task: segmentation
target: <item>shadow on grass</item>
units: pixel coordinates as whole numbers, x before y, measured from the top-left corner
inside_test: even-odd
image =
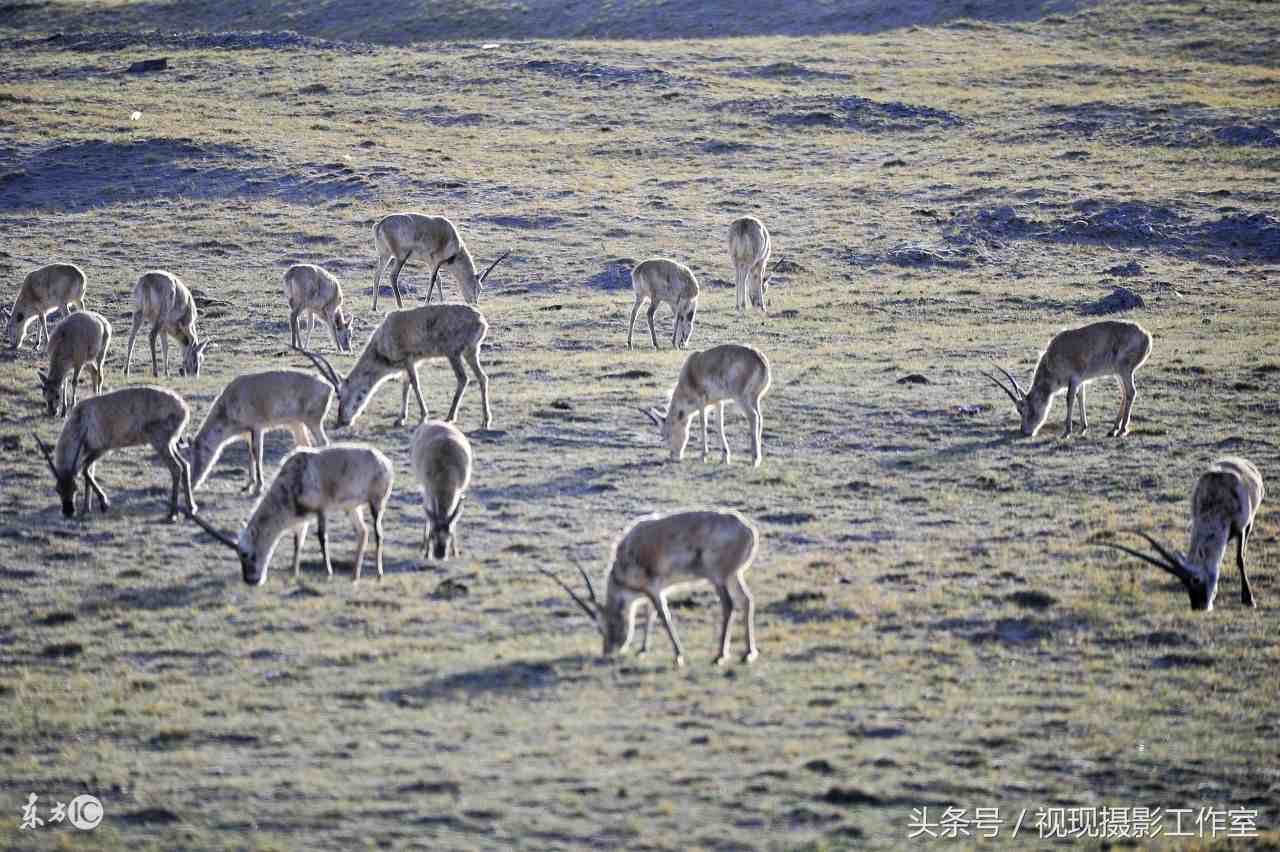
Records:
[[[506,662],[482,668],[445,675],[414,687],[386,691],[380,696],[385,700],[403,707],[419,706],[437,699],[447,699],[493,693],[531,692],[553,688],[564,683],[580,680],[582,669],[609,663],[594,657],[582,655],[569,655],[547,661],[532,662],[522,661]]]

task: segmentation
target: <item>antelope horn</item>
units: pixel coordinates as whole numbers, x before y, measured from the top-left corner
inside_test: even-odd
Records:
[[[564,589],[578,606],[594,621],[598,623],[599,619],[598,612],[590,605],[585,602],[566,584],[556,575],[552,572],[539,566],[537,570],[554,581]]]
[[[1159,542],[1150,535],[1143,531],[1139,530],[1135,530],[1136,533],[1146,539],[1160,554],[1169,564],[1178,570],[1179,575],[1185,573],[1182,567],[1182,560],[1168,550]]]
[[[1021,399],[1011,390],[990,373],[983,372],[980,374],[987,378],[1008,395],[1015,404],[1015,406],[1021,406]]]
[[[32,435],[43,455],[50,469],[56,478],[60,475],[54,463],[50,448],[33,432]]]
[[[575,566],[585,582],[593,604],[598,608],[599,604],[598,600],[595,594],[593,586],[589,576],[580,563],[575,559]]]
[[[785,259],[786,258],[782,257],[777,260],[768,274],[765,278],[765,283],[768,283],[776,272],[777,272],[778,268]]]
[[[456,259],[456,253],[455,255],[445,258],[436,264],[433,270],[432,277],[428,287],[427,302],[429,304],[431,300],[433,290],[436,286],[438,278],[439,269],[444,265],[451,262]],[[440,285],[441,298],[443,302],[443,292],[442,285]]]
[[[465,500],[465,496],[459,498],[457,505],[446,521],[446,525],[451,525],[455,521],[461,510],[463,503]]]
[[[1026,392],[1021,387],[1011,373],[998,364],[994,365],[1006,376],[1014,388],[1018,393],[1020,397],[1026,398]]]
[[[188,511],[186,515],[206,532],[218,541],[234,550],[239,551],[239,543],[232,538],[205,521],[195,513]]]
[[[310,359],[322,376],[327,381],[334,387],[335,391],[340,391],[342,382],[341,378],[328,360],[323,355],[295,346],[293,348]]]
[[[485,280],[495,267],[510,254],[510,249],[501,255],[498,259],[493,262],[479,279],[479,283],[482,285]]]

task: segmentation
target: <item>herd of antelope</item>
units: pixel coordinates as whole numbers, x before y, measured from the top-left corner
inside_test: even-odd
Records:
[[[331,577],[326,515],[345,509],[359,533],[353,574],[358,582],[368,539],[364,508],[373,522],[377,576],[383,576],[383,519],[394,481],[392,462],[382,450],[362,444],[330,444],[324,423],[337,396],[336,428],[353,425],[387,379],[403,378],[398,427],[407,425],[410,390],[422,417],[406,448],[424,506],[423,548],[429,558],[443,559],[460,554],[458,520],[471,479],[473,448],[454,422],[471,374],[479,384],[482,429],[493,425],[488,379],[479,356],[490,325],[476,306],[487,277],[507,253],[480,272],[453,222],[444,217],[402,213],[384,217],[373,229],[377,262],[372,293],[375,313],[383,274],[388,273],[397,308],[384,316],[345,376],[310,345],[317,319],[323,323],[337,352],[351,353],[353,320],[337,277],[314,264],[293,265],[283,276],[292,347],[312,361],[320,376],[290,368],[238,375],[222,388],[192,442],[183,437],[192,412],[180,395],[167,387],[137,385],[103,393],[104,365],[113,334],[109,320],[85,308],[86,276],[76,265],[58,262],[29,273],[8,313],[6,334],[12,348],[20,347],[36,323],[36,350],[44,345],[49,369],[37,371],[48,415],[65,419],[54,448],[34,436],[56,482],[64,516],[73,517],[79,478],[84,488],[81,514],[89,515],[93,496],[104,513],[110,503],[95,477],[95,464],[111,450],[149,444],[171,474],[170,521],[183,514],[238,555],[246,584],[262,585],[276,545],[292,530],[296,578],[307,528],[314,519],[326,569]],[[628,647],[640,603],[650,606],[641,649],[646,650],[654,620],[660,619],[681,665],[683,653],[665,597],[674,586],[705,579],[716,589],[723,610],[717,664],[727,661],[732,616],[743,609],[747,663],[756,658],[752,596],[743,578],[757,551],[759,532],[736,511],[686,511],[639,518],[614,543],[602,602],[582,567],[588,599],[545,570],[598,625],[606,656]],[[1092,379],[1115,377],[1123,397],[1109,435],[1127,435],[1136,394],[1134,376],[1151,354],[1151,335],[1134,322],[1101,321],[1056,334],[1041,354],[1028,391],[1003,367],[1008,384],[984,374],[1012,399],[1027,437],[1042,429],[1055,396],[1066,392],[1064,436],[1071,436],[1077,399],[1081,434],[1087,430],[1086,389]],[[1102,541],[1167,571],[1185,584],[1194,610],[1212,610],[1225,549],[1234,538],[1245,606],[1255,605],[1245,568],[1245,551],[1264,490],[1258,468],[1243,458],[1223,458],[1201,476],[1193,491],[1191,543],[1186,554],[1172,551],[1144,532],[1154,554]],[[763,399],[772,385],[769,359],[753,346],[725,344],[687,355],[664,408],[640,408],[657,427],[673,461],[682,460],[695,414],[701,420],[705,462],[710,410],[718,406],[722,460],[731,460],[725,429],[725,402],[734,400],[750,421],[753,466],[763,462]],[[129,376],[137,333],[148,324],[153,378],[169,374],[169,339],[180,347],[178,376],[199,375],[213,340],[200,338],[193,294],[176,275],[157,269],[140,276],[132,292],[134,306],[124,373]],[[652,346],[659,349],[654,313],[663,302],[673,311],[672,348],[685,349],[693,334],[700,293],[695,273],[675,260],[653,257],[632,269],[634,300],[626,335],[629,349],[638,312],[645,301]],[[195,498],[226,446],[243,438],[249,442],[250,467],[245,489],[258,499],[238,537],[219,531],[198,514]],[[728,247],[735,274],[737,311],[766,310],[772,238],[762,221],[744,216],[729,227]],[[429,420],[417,373],[420,361],[447,358],[458,383],[445,421]],[[398,276],[415,254],[432,270],[424,306],[405,309]],[[264,433],[288,428],[298,443],[268,486],[263,469]],[[441,268],[447,269],[460,285],[463,303],[444,302]],[[88,368],[95,395],[78,402],[79,375]],[[60,308],[65,316],[50,333],[47,317]],[[442,302],[431,304],[438,286]]]

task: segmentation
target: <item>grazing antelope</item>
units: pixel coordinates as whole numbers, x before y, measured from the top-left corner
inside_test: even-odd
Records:
[[[409,389],[413,390],[425,421],[428,414],[418,381],[417,364],[432,357],[447,357],[457,379],[456,391],[446,420],[453,421],[469,380],[463,366],[464,359],[478,379],[483,409],[482,428],[488,429],[492,421],[488,392],[488,379],[479,362],[479,352],[488,329],[487,321],[476,308],[456,303],[445,303],[389,312],[370,338],[352,370],[344,378],[323,355],[306,350],[301,350],[335,389],[339,397],[338,428],[349,426],[358,418],[383,382],[401,373],[405,374],[400,415],[394,425],[401,426],[407,422]]]
[[[68,313],[72,307],[84,311],[85,275],[79,267],[68,263],[55,263],[33,271],[26,276],[13,305],[8,312],[6,335],[12,348],[20,347],[32,322],[38,321],[36,348],[40,348],[41,338],[47,344],[50,339],[46,316],[59,307]]]
[[[189,468],[176,447],[190,416],[188,406],[176,393],[161,387],[131,386],[81,401],[72,408],[53,451],[34,436],[55,478],[64,516],[73,517],[77,475],[83,474],[85,485],[82,515],[90,513],[90,491],[97,497],[100,510],[105,513],[110,505],[94,474],[96,462],[111,450],[150,444],[155,450],[160,462],[170,469],[172,480],[169,519],[176,520],[179,489],[181,484],[190,511],[195,512]]]
[[[310,348],[310,341],[318,316],[328,328],[336,349],[342,352],[350,352],[352,317],[343,311],[343,293],[340,283],[336,277],[319,266],[308,264],[295,264],[287,270],[283,279],[285,296],[290,308],[291,345],[296,348]],[[301,335],[300,320],[304,315],[309,317],[310,322],[304,343]]]
[[[694,274],[687,266],[668,259],[655,258],[642,261],[632,269],[632,280],[635,297],[628,330],[627,347],[632,348],[633,329],[639,309],[645,300],[649,301],[647,320],[654,349],[658,348],[654,323],[654,316],[660,304],[665,303],[671,306],[674,318],[672,341],[673,348],[685,348],[692,333],[699,295],[699,286]]]
[[[1251,462],[1239,457],[1224,457],[1214,462],[1198,480],[1192,496],[1192,522],[1188,554],[1172,552],[1146,532],[1138,531],[1157,551],[1157,557],[1108,541],[1101,544],[1121,550],[1160,568],[1180,580],[1189,594],[1191,609],[1201,611],[1212,611],[1218,585],[1221,563],[1230,540],[1234,538],[1237,544],[1236,559],[1242,582],[1241,599],[1244,606],[1255,607],[1255,602],[1246,572],[1245,551],[1258,508],[1265,494],[1261,474]]]
[[[239,376],[227,384],[212,405],[189,451],[193,491],[200,488],[226,446],[245,437],[250,443],[251,461],[248,482],[244,489],[260,495],[264,485],[263,464],[264,434],[271,429],[288,428],[299,446],[329,445],[322,425],[335,393],[329,384],[309,373],[296,370],[273,370]]]
[[[294,530],[293,574],[296,579],[300,573],[301,548],[311,517],[316,517],[319,540],[327,574],[333,576],[327,539],[326,512],[346,509],[360,535],[354,563],[353,582],[359,581],[368,540],[368,530],[361,511],[367,505],[372,516],[378,578],[383,577],[383,518],[393,485],[393,468],[388,458],[378,450],[362,445],[335,445],[323,449],[299,448],[286,458],[272,484],[259,500],[238,539],[223,533],[193,512],[190,518],[218,541],[236,551],[241,563],[243,580],[247,585],[263,585],[275,546],[287,531]]]
[[[736,306],[739,313],[746,310],[748,303],[766,312],[766,296],[768,285],[781,260],[776,263],[772,272],[766,277],[765,271],[771,252],[771,238],[767,229],[758,218],[747,216],[734,221],[729,228],[729,253],[735,270],[736,292]]]
[[[669,445],[672,461],[681,461],[689,436],[690,420],[695,413],[701,417],[703,437],[702,459],[705,463],[708,446],[707,410],[717,403],[724,462],[729,464],[730,452],[725,432],[725,401],[734,400],[749,418],[752,431],[753,466],[759,466],[762,459],[762,434],[763,424],[761,401],[771,385],[770,365],[764,354],[755,348],[733,344],[725,344],[690,354],[686,359],[665,411],[656,408],[640,409],[659,428],[662,439]]]
[[[590,598],[584,601],[555,575],[543,568],[538,570],[555,580],[595,622],[603,637],[603,656],[610,656],[625,650],[632,636],[637,605],[646,600],[652,607],[641,653],[647,649],[649,628],[657,614],[674,647],[677,667],[684,664],[683,650],[672,623],[666,595],[673,588],[706,579],[714,586],[721,602],[721,622],[719,652],[714,661],[719,666],[728,661],[730,623],[737,607],[744,608],[746,648],[742,661],[749,663],[759,656],[754,636],[754,603],[743,578],[757,551],[758,533],[739,512],[686,511],[664,516],[656,514],[643,517],[629,526],[614,547],[611,566],[606,577],[606,595],[603,605],[597,600],[589,576],[579,567]]]
[[[99,314],[91,311],[79,310],[56,325],[48,341],[49,370],[37,371],[49,416],[66,416],[68,409],[67,379],[70,378],[70,404],[73,408],[77,401],[79,377],[82,369],[87,367],[92,371],[93,393],[100,394],[102,390],[104,364],[112,336],[112,329],[109,321]]]
[[[375,274],[373,307],[376,312],[382,274],[393,261],[396,267],[390,272],[397,308],[403,308],[402,295],[397,278],[414,252],[424,258],[433,271],[427,294],[428,304],[442,266],[447,266],[460,283],[465,303],[477,304],[484,281],[492,271],[510,252],[505,253],[492,263],[483,274],[477,275],[475,262],[453,223],[448,218],[407,212],[388,215],[378,222],[373,229],[377,260]],[[443,301],[443,284],[439,287]]]
[[[161,270],[154,270],[141,275],[133,289],[134,309],[126,357],[125,376],[130,374],[136,336],[145,319],[151,323],[150,344],[154,376],[159,376],[156,347],[157,336],[161,338],[165,375],[168,376],[168,339],[171,335],[183,348],[183,357],[179,375],[197,376],[211,341],[200,342],[196,328],[197,310],[191,292],[174,274]]]
[[[423,422],[416,430],[411,447],[411,463],[422,492],[425,515],[423,549],[438,560],[445,559],[451,550],[453,556],[458,556],[460,551],[454,525],[462,508],[471,474],[472,454],[470,443],[464,434],[452,424],[439,421]]]
[[[1121,406],[1109,436],[1122,436],[1128,433],[1132,408],[1136,395],[1134,376],[1150,355],[1152,339],[1150,334],[1136,323],[1120,321],[1101,321],[1057,333],[1040,357],[1029,391],[1024,391],[1011,374],[1002,367],[997,367],[1008,379],[1013,389],[1007,387],[991,374],[983,374],[1011,397],[1020,415],[1023,436],[1033,437],[1045,422],[1054,397],[1065,389],[1067,410],[1063,437],[1070,437],[1072,428],[1072,408],[1078,396],[1082,435],[1087,432],[1086,384],[1097,378],[1116,376],[1122,391]]]

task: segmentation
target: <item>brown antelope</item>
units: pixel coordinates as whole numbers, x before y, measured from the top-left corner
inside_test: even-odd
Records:
[[[133,289],[134,309],[126,357],[125,376],[129,376],[136,337],[144,321],[151,322],[150,345],[154,376],[160,376],[156,348],[157,337],[162,340],[164,372],[168,376],[168,339],[171,335],[184,349],[179,375],[198,376],[207,350],[212,341],[199,341],[196,325],[197,309],[191,292],[174,274],[161,270],[154,270],[141,275]]]
[[[77,478],[82,472],[85,483],[82,516],[90,512],[90,492],[97,497],[100,511],[106,512],[110,505],[93,472],[98,460],[111,450],[149,444],[154,448],[160,462],[169,468],[172,478],[169,520],[176,520],[179,489],[181,485],[190,511],[195,511],[188,466],[176,447],[189,418],[189,408],[179,395],[163,387],[131,386],[81,401],[72,408],[53,451],[34,436],[55,478],[64,516],[73,517]]]
[[[656,514],[645,516],[629,526],[614,547],[611,566],[605,580],[606,594],[604,603],[597,601],[589,576],[578,566],[587,587],[588,599],[584,601],[555,575],[543,568],[538,569],[558,583],[596,624],[603,637],[603,656],[623,652],[631,640],[637,604],[647,601],[651,607],[649,626],[658,615],[672,643],[678,667],[684,664],[683,650],[674,628],[665,595],[675,587],[706,579],[716,589],[721,605],[720,650],[714,661],[719,666],[728,661],[730,624],[736,608],[743,607],[746,645],[743,661],[749,663],[759,656],[754,635],[754,602],[743,578],[757,551],[758,533],[738,511],[686,511],[664,516]],[[643,651],[647,648],[649,627],[646,627]]]
[[[1136,395],[1134,376],[1150,355],[1152,339],[1150,334],[1136,323],[1120,321],[1102,321],[1057,333],[1040,357],[1029,391],[1024,391],[1008,371],[997,365],[1013,387],[1007,387],[991,374],[983,374],[1010,396],[1021,417],[1023,436],[1034,436],[1045,422],[1054,397],[1066,389],[1066,420],[1063,437],[1071,436],[1073,406],[1078,396],[1082,435],[1087,432],[1086,384],[1095,379],[1115,375],[1122,390],[1121,407],[1108,436],[1122,436],[1128,433],[1132,408]]]
[[[264,486],[263,461],[265,433],[273,429],[289,428],[299,446],[329,445],[323,426],[334,392],[329,384],[309,373],[296,370],[273,370],[239,376],[227,384],[212,405],[189,451],[193,491],[200,488],[226,446],[245,437],[250,443],[251,462],[248,482],[244,489],[260,495]]]
[[[308,350],[302,350],[335,389],[339,400],[337,428],[348,427],[358,418],[383,382],[399,374],[405,374],[400,415],[395,425],[400,426],[407,422],[409,389],[413,390],[425,422],[427,411],[418,381],[417,364],[429,358],[447,357],[457,379],[456,390],[446,420],[453,421],[469,381],[463,366],[464,359],[479,382],[483,410],[482,427],[488,430],[492,421],[488,392],[488,379],[479,361],[479,352],[488,329],[487,321],[476,308],[456,303],[445,303],[389,312],[370,338],[352,370],[344,378],[323,356]]]
[[[475,262],[453,223],[446,218],[405,212],[386,216],[375,225],[373,230],[377,259],[375,274],[373,307],[376,312],[382,274],[394,262],[390,275],[397,308],[403,308],[402,295],[397,279],[409,259],[415,252],[433,269],[427,295],[428,304],[442,266],[447,266],[460,283],[464,300],[469,304],[477,303],[485,280],[496,265],[508,256],[508,251],[494,261],[483,274],[477,275]],[[443,287],[441,283],[441,298],[443,302]]]
[[[633,329],[639,309],[645,301],[649,301],[647,317],[653,348],[658,348],[654,323],[655,314],[660,304],[666,303],[671,307],[674,320],[672,338],[672,348],[685,348],[692,334],[699,296],[699,286],[694,274],[687,266],[668,259],[656,258],[642,261],[631,270],[635,301],[630,317],[627,342],[628,348],[632,348]]]
[[[287,269],[283,279],[285,296],[290,308],[291,345],[296,348],[309,348],[317,317],[327,325],[336,350],[350,353],[352,317],[343,311],[343,293],[340,283],[336,277],[319,266],[308,264],[296,264]],[[300,319],[305,316],[309,318],[309,325],[304,344],[300,328]]]
[[[464,434],[452,424],[439,421],[421,423],[415,432],[411,447],[411,464],[421,488],[425,513],[423,549],[437,560],[445,559],[447,555],[459,556],[459,537],[454,526],[461,511],[471,474],[472,454],[470,443]]]
[[[724,463],[730,463],[730,451],[725,432],[725,401],[734,400],[749,418],[752,431],[753,466],[759,466],[762,459],[762,439],[763,421],[761,403],[771,384],[770,365],[764,354],[755,348],[732,344],[725,344],[690,354],[686,359],[665,411],[656,408],[640,409],[659,428],[662,439],[668,444],[673,462],[681,460],[688,441],[691,417],[698,414],[701,418],[703,438],[702,461],[706,461],[708,445],[707,410],[717,404]]]
[[[1214,462],[1198,480],[1192,496],[1192,522],[1188,554],[1172,552],[1146,532],[1138,531],[1155,549],[1158,556],[1153,556],[1112,542],[1101,542],[1106,546],[1121,550],[1164,570],[1180,580],[1189,595],[1191,608],[1200,611],[1212,610],[1218,587],[1221,563],[1229,543],[1234,538],[1237,544],[1237,565],[1242,580],[1241,601],[1245,607],[1254,607],[1255,603],[1246,571],[1245,550],[1252,531],[1256,514],[1265,492],[1260,472],[1250,461],[1238,457],[1224,457]]]
[[[748,302],[762,311],[767,311],[766,296],[768,285],[773,273],[766,276],[765,271],[771,252],[771,237],[763,223],[755,217],[747,216],[734,220],[729,229],[729,253],[735,270],[736,292],[736,306],[739,313],[746,310]],[[780,259],[774,267],[774,273],[781,264]]]
[[[68,411],[67,381],[70,377],[70,404],[73,408],[77,401],[79,377],[82,369],[88,367],[92,374],[93,392],[98,395],[102,392],[104,364],[112,337],[111,325],[102,315],[91,311],[79,310],[56,325],[47,343],[49,371],[37,371],[49,416],[66,416]]]
[[[360,535],[354,563],[353,582],[359,581],[368,540],[368,530],[361,510],[368,505],[373,522],[378,579],[383,578],[383,519],[393,484],[393,468],[388,458],[378,450],[362,445],[335,445],[323,449],[299,448],[286,458],[273,482],[257,503],[249,519],[237,539],[225,534],[192,512],[190,518],[219,542],[236,551],[242,566],[242,578],[247,585],[262,585],[266,579],[268,567],[279,540],[290,530],[294,531],[293,575],[296,579],[300,573],[301,549],[311,517],[316,517],[318,536],[327,574],[333,576],[327,539],[326,512],[346,509]]]
[[[39,349],[42,338],[47,345],[50,336],[46,317],[58,307],[69,313],[72,307],[84,311],[85,275],[79,267],[68,263],[55,263],[33,271],[26,276],[13,305],[8,311],[6,335],[12,348],[20,347],[32,322],[38,321],[36,348]]]

